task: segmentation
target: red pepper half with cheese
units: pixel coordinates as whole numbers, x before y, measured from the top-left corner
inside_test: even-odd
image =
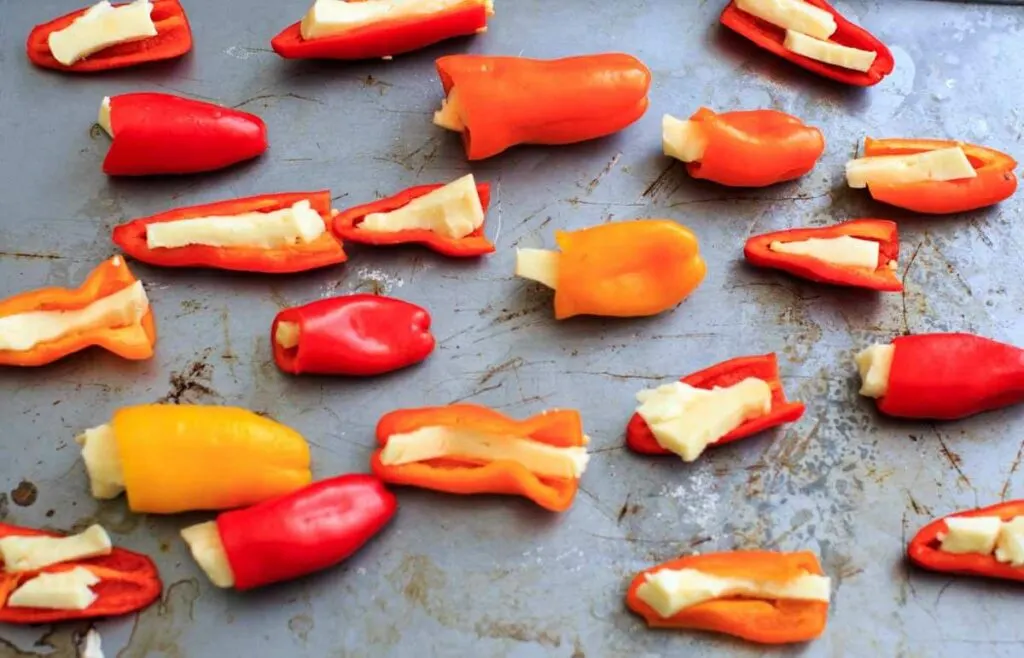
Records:
[[[41,366],[96,345],[128,360],[144,360],[152,357],[157,336],[154,318],[143,284],[134,277],[121,257],[115,256],[98,266],[78,289],[45,288],[24,293],[0,301],[0,365],[23,366]]]
[[[461,134],[468,160],[486,159],[519,144],[559,145],[586,141],[618,132],[636,121],[647,111],[651,74],[641,61],[627,54],[612,53],[581,56],[552,60],[476,55],[456,55],[439,58],[436,65],[446,98],[432,121],[441,127]]]
[[[919,567],[937,572],[1020,581],[1024,581],[1024,500],[1014,500],[971,511],[959,512],[932,522],[920,530],[908,544],[907,553],[910,560]]]
[[[333,225],[335,235],[347,241],[382,246],[405,244],[421,244],[434,251],[450,257],[476,257],[493,252],[496,248],[484,235],[485,214],[490,201],[490,189],[487,183],[476,184],[473,174],[469,174],[447,185],[438,184],[413,187],[392,196],[349,209],[337,215]]]
[[[217,170],[260,156],[267,148],[266,126],[260,118],[252,114],[209,103],[161,93],[131,93],[105,98],[101,104],[98,121],[102,129],[110,135],[112,142],[103,164],[104,173],[114,176],[189,174]]]
[[[861,351],[855,358],[862,383],[860,394],[875,399],[879,412],[893,417],[940,420],[953,420],[1024,402],[1024,349],[982,337],[963,333],[938,333],[896,337],[890,344],[876,344]]]
[[[132,258],[153,265],[165,267],[196,267],[264,273],[293,273],[334,265],[345,261],[347,257],[341,244],[330,231],[332,216],[330,191],[318,191],[257,196],[176,209],[146,218],[137,219],[114,228],[113,241]]]
[[[213,521],[184,528],[181,533],[195,559],[214,585],[223,588],[250,589],[297,578],[334,566],[353,554],[383,529],[397,512],[397,499],[376,477],[360,474],[340,476],[314,483],[290,494],[266,501],[249,508],[222,513]]]
[[[755,266],[780,270],[816,282],[888,292],[901,292],[904,286],[897,275],[899,247],[898,229],[895,222],[876,219],[860,219],[826,227],[783,230],[754,236],[747,240],[744,250],[745,259]]]
[[[722,24],[761,47],[799,66],[830,79],[850,85],[863,86],[875,85],[892,72],[895,65],[893,55],[884,43],[863,28],[847,20],[825,0],[731,0],[721,15]]]
[[[190,51],[192,47],[192,35],[184,9],[178,0],[136,0],[129,3],[113,5],[106,0],[102,0],[95,5],[75,11],[35,27],[28,36],[26,49],[30,61],[37,66],[69,72],[97,72],[176,58]]]
[[[1017,189],[1016,161],[1007,154],[981,146],[950,140],[916,139],[879,139],[865,138],[863,157],[849,161],[846,166],[847,181],[851,188],[867,189],[874,200],[923,214],[943,214],[964,212],[994,205],[1012,196]]]
[[[435,340],[430,331],[431,318],[426,310],[414,304],[385,296],[362,294],[320,300],[303,306],[283,310],[273,320],[271,336],[275,361],[280,369],[291,374],[323,374],[357,376],[373,376],[404,368],[425,360],[435,347]]]
[[[703,630],[735,636],[751,642],[766,644],[783,644],[811,641],[823,633],[827,623],[831,585],[815,555],[807,551],[788,553],[757,550],[748,550],[686,556],[643,571],[633,579],[626,596],[626,605],[652,628]]]
[[[486,407],[467,404],[454,404],[449,406],[397,410],[383,416],[377,426],[377,439],[380,447],[371,458],[372,471],[385,482],[413,486],[456,494],[506,494],[523,496],[551,511],[563,512],[571,506],[589,459],[585,446],[590,441],[583,431],[579,412],[572,410],[550,410],[518,422]]]
[[[17,624],[42,624],[73,620],[126,615],[142,610],[158,599],[163,588],[156,566],[148,557],[128,550],[113,547],[108,534],[100,525],[94,525],[76,535],[66,536],[0,523],[0,619],[0,623]]]
[[[795,422],[804,414],[804,403],[788,401],[780,381],[776,356],[771,353],[757,356],[738,357],[684,377],[678,382],[644,390],[637,394],[638,406],[627,427],[626,439],[629,449],[646,454],[676,454],[686,462],[694,461],[710,446],[719,446],[751,436],[786,423]]]
[[[688,121],[665,115],[662,124],[664,153],[685,163],[689,174],[694,178],[709,180],[723,185],[741,187],[761,187],[796,179],[811,171],[824,152],[825,140],[820,130],[805,124],[797,117],[775,110],[732,111],[718,114],[707,108],[700,108]]]
[[[494,13],[493,0],[368,0],[357,2],[338,0],[316,0],[301,22],[287,27],[271,41],[272,49],[282,57],[292,59],[326,59],[353,60],[385,58],[414,51],[451,38],[486,32],[488,18]]]

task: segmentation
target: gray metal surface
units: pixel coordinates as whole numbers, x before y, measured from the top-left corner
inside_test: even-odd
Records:
[[[330,187],[342,208],[419,183],[450,180],[470,170],[495,184],[488,231],[499,252],[479,262],[454,262],[417,249],[352,249],[349,264],[315,273],[279,278],[132,267],[148,286],[161,334],[156,358],[131,364],[95,350],[44,369],[0,371],[0,520],[63,530],[101,521],[119,544],[154,555],[166,582],[165,601],[134,617],[98,623],[109,656],[572,656],[756,656],[762,649],[696,633],[650,632],[622,606],[624,588],[636,570],[696,549],[809,548],[819,553],[836,586],[828,631],[810,646],[768,651],[777,656],[1020,656],[1024,650],[1018,587],[911,571],[903,561],[904,540],[935,515],[1024,495],[1020,408],[951,424],[899,423],[879,417],[858,393],[851,357],[861,347],[907,331],[966,330],[1024,344],[1021,196],[987,212],[924,220],[876,206],[844,185],[842,165],[864,135],[955,137],[1017,152],[1024,121],[1019,108],[1024,81],[1024,16],[1018,8],[900,0],[840,2],[838,7],[892,45],[897,71],[873,90],[842,89],[782,63],[717,27],[721,1],[633,0],[502,0],[488,34],[386,62],[333,65],[283,62],[268,50],[268,38],[305,11],[307,2],[186,1],[195,34],[195,51],[181,62],[107,75],[63,76],[31,68],[22,42],[31,26],[74,7],[73,0],[0,1],[0,297],[45,285],[77,285],[99,261],[115,253],[109,230],[118,222],[177,206],[268,192]],[[520,417],[554,406],[581,408],[595,453],[572,511],[555,516],[517,498],[451,496],[402,489],[400,514],[387,531],[342,567],[299,581],[244,595],[214,590],[193,563],[176,532],[204,515],[165,518],[132,516],[121,502],[92,501],[73,437],[123,405],[156,401],[234,404],[260,410],[300,430],[313,444],[315,476],[366,470],[377,418],[391,408],[472,400]],[[436,55],[464,51],[548,57],[621,49],[640,56],[654,72],[651,111],[618,136],[575,147],[522,149],[469,167],[456,137],[429,124],[441,96],[432,65]],[[552,230],[645,216],[673,218],[695,229],[710,267],[705,284],[674,313],[633,321],[552,320],[550,295],[511,276],[515,246],[551,246]],[[636,391],[738,354],[778,351],[788,393],[809,406],[804,419],[789,428],[709,452],[695,464],[641,458],[621,449]],[[207,176],[166,180],[110,180],[99,171],[108,141],[90,131],[101,96],[137,90],[172,91],[258,112],[270,126],[271,150],[255,163]],[[368,381],[285,377],[271,363],[268,324],[278,309],[335,294],[369,289],[430,307],[441,346],[423,367]],[[760,190],[733,190],[692,181],[660,154],[660,115],[687,115],[703,103],[719,110],[775,106],[823,128],[830,145],[821,164],[800,182]],[[753,232],[864,216],[901,218],[906,294],[880,295],[824,288],[742,265],[741,244]],[[0,656],[69,655],[80,624],[49,629],[0,627]]]

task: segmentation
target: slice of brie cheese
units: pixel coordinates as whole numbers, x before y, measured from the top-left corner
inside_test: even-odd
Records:
[[[778,27],[802,33],[818,39],[828,39],[837,29],[837,24],[832,14],[803,0],[735,0],[736,7],[741,10]]]
[[[52,32],[48,37],[48,44],[53,57],[63,65],[68,66],[97,52],[118,44],[141,40],[157,36],[158,32],[151,16],[153,5],[147,0],[137,0],[126,5],[114,7],[108,1],[103,0],[90,8],[65,28]]]
[[[1024,566],[1024,516],[1018,516],[1006,522],[1002,523],[996,545],[995,556],[999,562],[1008,563],[1014,567]]]
[[[104,97],[101,104],[98,116],[98,125],[113,139],[113,131],[111,123],[111,101],[110,97]]]
[[[93,525],[79,534],[62,537],[38,536],[11,536],[0,539],[0,557],[3,563],[3,570],[9,572],[21,572],[39,570],[51,565],[101,556],[110,555],[112,551],[112,543],[106,531],[99,525]]]
[[[464,132],[466,128],[465,122],[462,115],[463,109],[459,98],[459,94],[457,86],[453,86],[450,90],[446,98],[442,100],[442,104],[440,110],[436,111],[433,116],[433,123],[438,126],[456,132]]]
[[[895,352],[895,346],[891,344],[876,344],[861,351],[854,357],[862,383],[859,394],[866,397],[879,398],[884,397],[887,392],[892,363]]]
[[[188,545],[193,557],[215,586],[222,588],[230,588],[234,586],[234,576],[215,521],[211,521],[187,527],[181,531],[181,536]]]
[[[359,228],[374,232],[396,232],[406,230],[428,230],[452,239],[458,239],[468,236],[482,226],[484,219],[484,211],[473,175],[469,174],[413,200],[401,208],[385,213],[369,213],[359,224]]]
[[[772,600],[830,601],[830,579],[819,575],[806,573],[791,580],[782,582],[749,578],[722,577],[705,573],[695,569],[663,569],[647,576],[645,581],[637,590],[638,597],[650,606],[663,618],[669,618],[688,608],[704,602],[729,597],[741,597],[749,599]]]
[[[772,395],[768,382],[755,378],[748,378],[729,387],[717,387],[709,390],[697,388],[678,382],[640,391],[636,396],[640,404],[635,411],[646,421],[659,445],[678,455],[687,463],[696,460],[706,448],[747,421],[767,414],[771,411]]]
[[[785,254],[807,256],[832,265],[847,267],[861,267],[877,270],[880,248],[879,242],[847,236],[835,238],[811,238],[806,240],[786,242],[774,241],[769,245],[770,251]]]
[[[98,597],[90,588],[102,580],[85,568],[77,567],[73,569],[57,573],[42,573],[24,583],[10,595],[7,602],[8,606],[63,610],[86,610]]]
[[[81,447],[83,460],[85,464],[93,497],[101,500],[115,498],[125,491],[125,478],[114,431],[111,425],[105,424],[85,431],[75,439]]]
[[[948,553],[960,554],[977,553],[985,555],[991,554],[994,550],[1001,530],[1002,522],[1000,517],[980,516],[978,517],[953,517],[945,520],[947,532],[937,534],[941,550]]]
[[[827,64],[861,72],[867,72],[873,64],[877,56],[877,52],[858,49],[811,37],[792,30],[787,30],[783,47],[795,53]]]
[[[302,200],[285,209],[269,212],[253,212],[230,216],[212,216],[170,221],[151,224],[146,227],[147,244],[150,249],[167,248],[177,248],[193,245],[220,247],[251,247],[265,249],[273,249],[303,243],[313,242],[326,232],[325,222],[317,211],[313,210],[308,200]]]
[[[0,350],[27,351],[39,344],[56,340],[64,336],[104,328],[115,328],[129,326],[140,322],[149,309],[149,304],[142,282],[136,282],[106,297],[96,300],[84,308],[73,310],[59,310],[31,311],[0,318]]]
[[[687,163],[699,161],[703,158],[708,142],[705,132],[700,122],[689,120],[681,120],[666,114],[662,120],[663,151],[665,155]]]
[[[492,435],[477,431],[440,426],[429,426],[407,433],[392,435],[381,453],[381,462],[385,465],[401,465],[443,458],[457,458],[484,464],[500,461],[512,461],[520,464],[532,473],[541,477],[568,479],[578,479],[586,469],[589,457],[584,446],[558,447],[516,436]]]
[[[358,2],[349,2],[341,0],[316,0],[300,23],[300,33],[304,40],[318,39],[344,33],[354,29],[381,22],[421,17],[445,11],[466,4],[466,0],[369,0]],[[493,13],[493,0],[478,0],[477,4],[487,7],[488,13]]]
[[[516,258],[515,275],[535,281],[555,290],[558,282],[560,253],[556,251],[530,248],[518,248],[516,252]]]
[[[278,323],[275,333],[275,342],[284,349],[291,349],[299,346],[300,332],[300,326],[296,323],[283,321]]]
[[[944,181],[975,178],[977,173],[961,147],[950,147],[906,155],[871,156],[848,161],[846,165],[846,174],[848,185],[852,188],[862,189],[873,184],[906,184],[929,181]]]

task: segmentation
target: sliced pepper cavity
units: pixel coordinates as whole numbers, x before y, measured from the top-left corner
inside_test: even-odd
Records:
[[[662,125],[663,147],[665,155],[681,160],[692,177],[709,180],[723,185],[743,187],[761,187],[796,179],[811,171],[824,152],[825,140],[820,130],[805,124],[797,117],[775,110],[732,111],[719,114],[703,106],[686,121],[665,114]]]
[[[141,0],[112,6],[104,0],[93,6],[80,9],[33,28],[28,37],[26,47],[28,57],[35,66],[69,72],[97,72],[176,58],[190,51],[192,47],[192,34],[184,9],[178,0]],[[74,45],[86,38],[102,48],[79,56]],[[145,11],[145,5],[149,5],[148,21],[141,19],[136,13]]]
[[[937,572],[1020,581],[1024,581],[1024,500],[1008,501],[983,508],[959,512],[933,521],[920,530],[908,544],[907,553],[910,560],[919,567]],[[989,520],[998,521],[986,541],[982,541],[986,546],[963,546],[950,550],[949,536],[954,526],[954,520],[960,521],[965,528],[967,538],[971,539],[982,529],[976,524]]]
[[[847,20],[825,0],[730,0],[720,17],[722,24],[762,48],[812,72],[841,83],[857,86],[874,86],[892,72],[895,64],[892,53],[884,43],[863,28]]]
[[[272,49],[282,57],[292,59],[329,59],[352,60],[385,58],[414,51],[456,37],[472,35],[486,31],[488,18],[494,14],[493,0],[412,0],[401,2],[394,0],[369,0],[356,3],[337,0],[316,0],[301,21],[286,28],[271,40]]]
[[[329,190],[256,196],[176,209],[149,217],[137,219],[113,228],[113,241],[132,258],[153,265],[167,267],[199,267],[265,273],[290,273],[311,270],[344,262],[347,257],[339,240],[329,230],[333,215]]]
[[[579,412],[572,410],[550,410],[518,422],[486,407],[468,404],[454,404],[449,406],[397,410],[384,415],[377,425],[377,439],[380,447],[371,458],[372,471],[385,482],[419,487],[456,494],[506,494],[523,496],[551,511],[565,511],[571,506],[589,458],[585,447],[589,440],[584,433]]]
[[[516,275],[555,289],[555,315],[558,320],[580,315],[627,317],[656,315],[678,304],[697,288],[706,274],[706,265],[700,254],[698,240],[689,229],[670,220],[643,219],[610,223],[574,231],[556,231],[556,240],[560,248],[558,252],[536,249],[517,249]]]
[[[747,240],[744,249],[745,260],[756,266],[781,270],[802,278],[822,283],[891,292],[903,291],[903,284],[897,274],[899,249],[898,227],[895,222],[876,219],[858,219],[827,227],[790,229],[753,236]]]
[[[706,446],[719,446],[751,436],[786,423],[794,422],[803,416],[805,408],[804,403],[788,401],[780,381],[776,354],[770,353],[765,355],[738,357],[683,377],[679,382],[686,387],[687,399],[694,398],[699,404],[692,405],[692,410],[707,416],[687,423],[686,406],[674,402],[662,409],[652,409],[652,417],[659,417],[665,424],[660,430],[668,435],[685,433],[697,435],[703,433],[696,454],[685,452],[681,454],[663,446],[648,423],[639,411],[633,414],[627,426],[626,445],[635,452],[661,455],[678,454],[688,461],[695,459]],[[728,424],[722,424],[721,411],[713,404],[701,406],[701,396],[694,396],[690,388],[715,392],[725,390],[744,384],[753,388],[757,382],[767,386],[769,398],[767,407],[761,406],[761,397],[755,397],[750,407],[738,405],[743,399],[733,403]],[[672,446],[676,441],[666,441]]]
[[[96,345],[128,360],[143,360],[152,358],[157,337],[154,318],[144,287],[132,274],[121,257],[116,256],[97,266],[78,289],[45,288],[20,294],[0,301],[0,365],[25,366],[41,366]]]
[[[488,183],[476,183],[471,173],[449,184],[424,185],[407,189],[393,196],[358,206],[340,213],[334,218],[333,231],[342,240],[381,246],[404,244],[421,244],[434,251],[450,257],[475,257],[494,252],[495,247],[486,237],[484,231],[485,215],[490,199],[490,187]]]
[[[519,144],[559,145],[580,142],[616,133],[635,122],[647,111],[651,74],[641,61],[630,55],[612,53],[580,56],[551,60],[475,55],[453,55],[437,59],[436,66],[446,97],[434,118],[435,125],[461,133],[468,160],[486,159]]]
[[[831,583],[825,576],[817,557],[808,551],[788,553],[757,550],[748,550],[687,556],[648,569],[636,575],[628,588],[626,603],[630,610],[642,617],[650,628],[690,629],[710,631],[735,636],[755,643],[776,644],[803,642],[818,638],[823,632],[827,622]]]

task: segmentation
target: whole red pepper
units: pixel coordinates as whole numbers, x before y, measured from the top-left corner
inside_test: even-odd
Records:
[[[110,123],[112,143],[103,164],[103,171],[109,175],[133,176],[167,174],[186,174],[217,170],[258,156],[267,149],[266,126],[260,118],[252,114],[204,102],[161,93],[131,93],[110,97]]]
[[[407,367],[424,360],[434,350],[435,340],[430,331],[431,316],[425,309],[402,300],[381,296],[359,294],[326,299],[281,311],[274,320],[270,331],[275,361],[281,370],[295,375],[304,373],[361,376],[377,375]],[[285,347],[278,340],[279,328],[283,322],[295,325],[298,331],[297,345]]]
[[[222,513],[215,522],[232,572],[236,589],[244,590],[300,577],[333,566],[353,554],[380,531],[397,512],[397,499],[377,478],[369,475],[345,475],[314,483],[294,493],[258,504],[250,508]]]
[[[974,510],[959,512],[933,521],[920,530],[908,544],[907,553],[910,560],[918,566],[932,571],[1019,581],[1024,581],[1024,567],[1015,567],[1010,564],[998,561],[993,554],[985,555],[978,553],[955,554],[942,551],[940,547],[941,542],[937,535],[947,532],[946,519],[952,517],[968,517],[995,516],[1006,522],[1020,516],[1024,516],[1024,500],[1014,500]]]
[[[804,403],[788,401],[779,378],[777,359],[774,353],[764,355],[735,358],[686,376],[679,381],[699,389],[711,389],[715,387],[729,387],[747,378],[758,378],[768,383],[772,393],[771,411],[766,415],[747,421],[711,445],[719,446],[748,437],[783,424],[796,421],[803,415],[805,408]],[[673,454],[660,445],[644,419],[635,412],[628,423],[626,435],[627,446],[633,451],[645,454]]]

